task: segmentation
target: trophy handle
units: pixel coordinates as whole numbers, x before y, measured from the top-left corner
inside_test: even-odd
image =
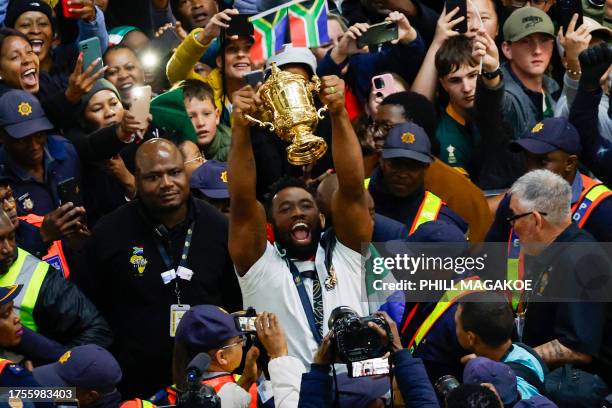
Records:
[[[263,128],[267,127],[271,128],[268,130],[273,131],[275,130],[275,127],[273,123],[269,122],[263,122],[247,114],[245,114],[244,117],[251,122],[255,123],[261,127]]]
[[[316,92],[317,94],[320,90],[321,84],[320,78],[315,74],[315,76],[314,74],[311,81],[309,84],[309,90],[312,92]]]
[[[323,107],[317,110],[317,115],[319,119],[324,119],[324,117],[322,113],[327,111],[328,109],[327,105],[324,105]]]

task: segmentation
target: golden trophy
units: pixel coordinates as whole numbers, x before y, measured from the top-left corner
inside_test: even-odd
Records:
[[[264,106],[263,111],[259,114],[263,121],[246,114],[244,117],[262,127],[268,127],[278,135],[281,139],[291,143],[287,148],[288,160],[292,165],[305,165],[316,161],[323,156],[327,149],[327,145],[324,139],[313,134],[319,119],[323,119],[322,112],[327,111],[327,106],[316,110],[314,104],[312,92],[318,92],[321,84],[319,79],[315,74],[310,82],[306,81],[303,76],[289,72],[280,70],[273,62],[271,68],[271,74],[259,90]]]

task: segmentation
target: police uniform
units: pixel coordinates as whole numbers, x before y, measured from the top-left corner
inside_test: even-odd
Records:
[[[422,223],[437,220],[455,225],[465,233],[467,233],[467,224],[437,196],[431,192],[426,191],[422,185],[407,197],[398,198],[385,191],[382,180],[384,176],[378,167],[370,179],[368,188],[374,200],[377,213],[406,224],[408,228],[408,235],[413,234]],[[420,162],[427,165],[432,162],[430,141],[422,128],[412,123],[403,123],[394,127],[390,130],[383,147],[382,158],[387,159],[402,158]]]
[[[80,163],[74,146],[63,137],[48,135],[43,157],[44,175],[44,180],[40,181],[35,179],[28,171],[20,166],[9,154],[4,146],[0,147],[0,178],[8,179],[16,200],[18,215],[32,214],[45,215],[59,206],[58,184],[72,178],[80,183]],[[0,98],[0,124],[12,139],[22,139],[38,132],[46,132],[55,128],[47,119],[39,102],[33,95],[21,90],[12,90],[3,94]]]
[[[122,399],[116,387],[122,376],[121,368],[113,356],[105,349],[96,345],[91,344],[75,347],[63,354],[56,362],[35,368],[33,372],[34,378],[42,385],[49,387],[74,387],[81,390],[95,390],[100,394],[100,398],[93,403],[97,408],[114,408],[118,406]]]

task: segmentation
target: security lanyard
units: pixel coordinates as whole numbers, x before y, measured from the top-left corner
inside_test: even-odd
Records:
[[[187,261],[192,239],[195,222],[192,222],[187,231],[179,264],[177,269],[179,272],[177,276],[184,280],[190,280],[191,276],[187,277],[180,273],[181,268],[182,269],[190,270],[187,267]],[[157,249],[168,271],[175,271],[174,264],[161,240],[156,240]],[[177,297],[177,302],[180,306],[180,288],[179,290],[178,279],[175,283],[175,293]]]
[[[290,259],[286,258],[288,265],[298,292],[298,294],[308,321],[310,329],[317,344],[321,344],[322,340],[322,328],[316,323],[313,309],[301,276],[296,266]],[[322,304],[322,295],[320,290],[314,300],[317,305]]]

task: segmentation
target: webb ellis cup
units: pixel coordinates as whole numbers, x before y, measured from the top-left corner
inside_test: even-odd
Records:
[[[319,91],[321,83],[316,74],[309,83],[300,75],[281,70],[272,62],[271,74],[258,91],[264,105],[263,110],[257,113],[261,120],[255,118],[249,115],[244,115],[247,119],[264,127],[268,127],[273,131],[283,140],[292,143],[287,147],[288,161],[294,165],[306,165],[316,161],[327,151],[327,145],[324,139],[313,134],[319,119],[323,119],[322,112],[328,108],[325,106],[317,111],[315,108],[312,93]]]

